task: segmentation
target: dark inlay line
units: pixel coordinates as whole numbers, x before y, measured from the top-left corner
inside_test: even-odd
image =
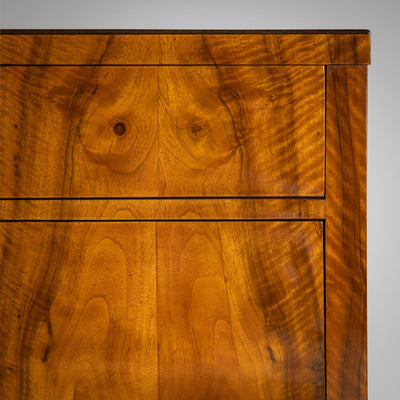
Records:
[[[269,200],[267,199],[276,200],[325,200],[324,196],[250,196],[181,196],[177,197],[45,197],[35,198],[31,197],[25,198],[0,198],[0,201],[51,201],[74,200],[126,200],[196,200],[262,200]]]
[[[327,360],[326,353],[326,336],[327,338],[326,331],[326,325],[327,327],[326,320],[326,226],[326,222],[327,221],[323,220],[323,289],[324,311],[324,399],[326,400],[328,399],[327,384],[327,367],[326,358]]]
[[[324,68],[324,120],[324,183],[323,181],[324,189],[324,199],[326,195],[326,152],[327,122],[327,71],[327,65],[325,65]]]
[[[226,67],[289,67],[293,66],[306,67],[322,67],[327,65],[332,66],[341,66],[345,65],[347,66],[366,65],[366,63],[349,63],[339,64],[313,63],[307,64],[289,63],[285,64],[281,63],[270,63],[250,64],[242,63],[244,64],[209,63],[198,64],[192,63],[181,63],[167,64],[151,63],[145,64],[141,63],[135,64],[125,64],[121,63],[117,64],[101,64],[97,63],[87,64],[83,63],[79,64],[66,63],[62,64],[43,64],[41,63],[21,64],[1,63],[0,67],[175,67]]]
[[[246,218],[240,219],[236,218],[232,219],[223,219],[219,218],[211,219],[210,218],[204,219],[162,219],[158,218],[158,219],[87,219],[20,219],[16,220],[10,219],[4,220],[0,220],[0,224],[4,222],[6,223],[23,222],[61,222],[65,223],[86,222],[96,222],[102,223],[115,222],[119,222],[123,223],[128,222],[275,222],[324,222],[326,219],[320,219],[312,218],[308,219],[304,218],[292,218],[294,219],[286,218],[276,218],[278,219],[270,218],[251,218],[253,219]]]

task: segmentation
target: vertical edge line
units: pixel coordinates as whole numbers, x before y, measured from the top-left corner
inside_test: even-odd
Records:
[[[326,133],[327,129],[327,66],[325,65],[323,66],[324,70],[324,121],[324,198],[326,198],[326,179],[327,181],[326,172],[326,150],[327,146],[326,145],[327,137]]]
[[[157,66],[157,119],[157,136],[156,134],[157,140],[157,193],[158,199],[160,196],[160,178],[159,180],[160,172],[160,167],[159,163],[160,157],[160,68],[161,67]],[[161,54],[161,34],[157,37],[159,38],[158,43],[159,64],[160,64]],[[160,211],[159,213],[159,218],[160,216]]]
[[[160,365],[159,342],[159,329],[158,325],[159,321],[158,304],[159,300],[158,291],[158,221],[154,221],[155,229],[155,244],[156,250],[155,252],[156,256],[155,258],[156,268],[155,280],[156,280],[155,284],[156,288],[156,335],[157,355],[157,396],[158,400],[160,400]]]
[[[363,257],[365,264],[365,315],[366,321],[365,334],[366,346],[365,344],[366,358],[366,399],[368,399],[369,393],[369,368],[368,353],[369,355],[368,340],[369,335],[368,326],[368,320],[369,316],[368,307],[368,145],[368,132],[369,130],[368,125],[369,105],[368,84],[369,68],[368,65],[365,68],[365,91],[366,89],[365,96],[365,140],[364,144],[365,148],[365,157],[364,161],[365,169],[365,179],[364,183],[365,187],[365,192],[363,196],[365,214],[363,219],[365,220],[365,231],[364,236],[365,244],[365,254],[364,252]],[[369,38],[370,41],[370,35]]]
[[[327,315],[326,308],[326,220],[325,218],[322,222],[323,226],[323,282],[324,304],[324,396],[325,400],[327,400],[327,355],[326,336],[327,338],[326,331],[326,313]]]

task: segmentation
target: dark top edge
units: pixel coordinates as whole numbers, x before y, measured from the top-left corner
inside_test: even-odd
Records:
[[[369,35],[371,31],[367,30],[350,29],[346,30],[280,30],[204,30],[190,29],[186,30],[150,29],[96,29],[0,29],[0,34],[5,35],[34,35],[68,35],[91,34],[103,35],[114,34],[122,34],[127,35],[142,34],[364,34]]]

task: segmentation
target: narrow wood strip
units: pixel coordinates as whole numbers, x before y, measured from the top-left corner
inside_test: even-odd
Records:
[[[90,199],[84,200],[58,200],[0,200],[0,220],[101,220],[149,220],[158,219],[159,215],[159,207],[158,200],[151,199],[147,200],[94,200]]]
[[[250,35],[232,34],[220,34],[182,35],[160,35],[160,64],[253,64],[258,65],[317,64],[321,65],[338,64],[370,64],[370,41],[369,34],[255,34]]]
[[[337,66],[327,68],[327,90],[326,173],[327,178],[326,197],[326,346],[327,400],[365,400],[367,396],[367,319],[366,286],[366,110],[367,68],[362,66]]]
[[[185,199],[183,200],[164,200],[160,202],[160,218],[163,219],[323,219],[325,215],[324,210],[324,199],[212,199]]]
[[[60,200],[0,200],[0,220],[159,220],[177,219],[181,220],[204,219],[323,219],[325,216],[323,199],[182,199],[100,200],[87,199],[73,200]]]
[[[42,64],[79,65],[126,64],[157,64],[159,57],[159,35],[106,35],[96,34],[70,35],[66,34],[34,35],[7,35],[0,35],[0,64],[21,64],[38,65]]]
[[[368,32],[318,33],[305,32],[289,33],[244,33],[239,31],[212,33],[206,31],[195,34],[191,32],[165,33],[142,33],[128,34],[108,32],[104,34],[77,33],[71,34],[61,31],[61,33],[31,33],[27,31],[23,34],[13,34],[5,33],[0,36],[0,64],[15,65],[117,65],[126,64],[133,65],[182,64],[187,65],[202,64],[238,64],[275,65],[298,64],[310,65],[347,64],[370,64],[370,40]]]

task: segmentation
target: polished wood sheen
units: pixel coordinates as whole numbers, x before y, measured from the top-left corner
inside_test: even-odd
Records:
[[[324,196],[324,72],[322,67],[138,67],[6,67],[1,70],[1,111],[8,116],[1,119],[0,174],[0,198],[143,197],[230,196]]]
[[[0,400],[367,400],[366,184],[367,66],[370,62],[370,31],[134,31],[68,31],[0,31]]]
[[[4,198],[115,197],[156,196],[158,192],[157,181],[158,137],[157,133],[158,85],[158,71],[156,67],[133,68],[129,67],[7,67],[2,69],[0,85],[1,97],[1,113],[7,117],[1,117],[0,178],[0,196]],[[122,124],[127,131],[122,135],[115,132],[116,124]]]
[[[87,35],[83,34],[73,35],[46,34],[42,35],[33,34],[21,35],[0,35],[0,64],[53,65],[93,65],[144,64],[158,64],[159,56],[159,35]]]
[[[313,65],[346,64],[370,64],[370,41],[369,34],[363,33],[345,34],[313,33],[301,34],[277,34],[267,34],[239,35],[232,34],[174,35],[163,35],[160,39],[160,49],[161,53],[160,60],[162,64],[244,64],[258,65],[286,65],[290,64]]]
[[[50,31],[15,34],[6,31],[0,38],[0,63],[10,65],[130,65],[152,65],[156,64],[167,65],[212,65],[216,64],[287,65],[293,64],[310,65],[347,64],[370,64],[370,41],[369,32],[365,31],[337,32],[333,31],[285,32],[261,31],[255,32],[249,31],[239,34],[227,31],[214,32],[210,31],[197,32],[151,31],[147,34],[141,31],[130,34],[110,31],[104,34],[101,32],[89,34],[72,30],[61,34]]]
[[[362,66],[336,66],[327,68],[327,184],[326,207],[326,278],[327,378],[328,400],[340,399],[344,400],[367,399],[367,313],[366,290],[367,286],[366,265],[366,122],[367,100],[366,96],[367,68]]]
[[[160,69],[160,156],[159,196],[324,196],[324,72],[322,67],[166,67]]]
[[[0,349],[1,371],[0,377],[1,397],[5,399],[69,400],[100,399],[158,399],[156,264],[156,239],[155,222],[105,223],[55,223],[33,222],[27,223],[1,223],[0,319],[4,322],[0,326]]]
[[[1,384],[5,398],[34,399],[150,399],[155,398],[172,399],[188,399],[195,391],[197,398],[278,399],[323,399],[324,383],[323,232],[321,222],[222,222],[93,222],[89,223],[35,222],[1,224],[1,319],[8,322],[1,327],[2,342],[0,348],[2,367]]]
[[[324,348],[322,222],[159,222],[157,232],[159,373],[160,398],[174,400],[191,398],[206,399],[324,399]]]

